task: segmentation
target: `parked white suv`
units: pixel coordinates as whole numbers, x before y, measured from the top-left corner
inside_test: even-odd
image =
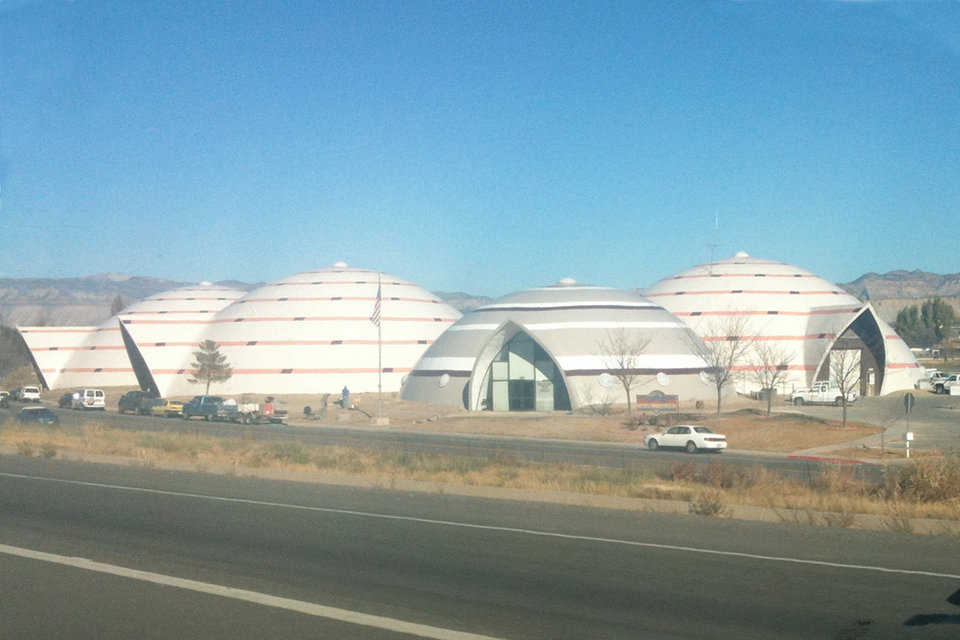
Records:
[[[29,402],[40,403],[40,389],[36,386],[26,386],[21,388],[18,399],[23,402]]]
[[[80,389],[72,396],[72,409],[92,409],[105,410],[105,395],[102,389],[87,388]]]

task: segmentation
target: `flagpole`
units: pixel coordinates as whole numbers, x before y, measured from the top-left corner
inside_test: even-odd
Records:
[[[377,326],[378,330],[378,414],[378,419],[382,417],[382,331],[382,322],[380,318],[378,318]],[[382,304],[381,285],[381,274],[378,270],[378,305]]]

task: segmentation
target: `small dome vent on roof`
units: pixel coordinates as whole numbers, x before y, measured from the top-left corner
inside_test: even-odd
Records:
[[[209,281],[202,281],[201,283],[200,281],[200,286],[212,286],[212,283]]]
[[[750,257],[748,253],[744,251],[740,251],[736,252],[733,257],[734,260],[744,260]]]
[[[337,269],[344,269],[348,268],[348,264],[346,262],[342,261],[338,261],[332,265],[332,268]]]
[[[560,286],[564,287],[573,286],[577,284],[576,280],[570,277],[564,277],[557,282],[555,286]]]

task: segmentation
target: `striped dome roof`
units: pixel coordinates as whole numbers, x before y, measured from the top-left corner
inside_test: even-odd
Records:
[[[331,268],[304,272],[267,284],[240,297],[205,323],[193,344],[206,339],[216,342],[234,371],[229,381],[215,385],[210,391],[220,394],[257,393],[337,393],[345,385],[355,392],[377,391],[378,331],[371,319],[380,289],[383,381],[383,391],[398,391],[402,378],[440,333],[459,318],[461,314],[425,289],[392,275],[352,268],[340,263]],[[160,392],[166,395],[191,395],[200,389],[188,382],[193,355],[188,351],[177,362],[149,368]]]
[[[199,285],[190,285],[152,295],[129,306],[97,327],[21,327],[20,331],[48,388],[99,387],[130,386],[139,384],[121,333],[120,322],[152,327],[139,333],[155,341],[187,342],[185,328],[196,321],[212,318],[219,310],[244,293],[239,290],[204,283]],[[197,345],[194,340],[189,347]]]
[[[604,352],[602,344],[612,332],[622,331],[633,341],[647,344],[634,363],[640,375],[668,374],[697,376],[707,364],[691,350],[690,342],[698,340],[687,327],[659,305],[636,293],[608,287],[579,285],[568,278],[555,285],[530,289],[507,295],[491,303],[469,311],[443,334],[418,363],[404,387],[403,397],[407,399],[461,405],[471,409],[479,409],[480,399],[463,397],[465,385],[472,379],[472,393],[476,395],[492,356],[491,345],[499,347],[520,331],[533,338],[562,373],[573,408],[591,403],[586,395],[594,395],[593,383],[610,369],[610,354]],[[434,383],[450,378],[460,380],[456,385]]]
[[[837,338],[863,313],[869,315],[883,341],[885,360],[884,393],[900,388],[913,388],[913,376],[897,375],[904,370],[918,368],[916,361],[894,330],[877,315],[872,308],[838,286],[808,271],[785,263],[755,258],[744,252],[739,252],[727,259],[693,267],[658,282],[644,292],[649,299],[661,305],[687,324],[708,343],[726,339],[735,318],[742,321],[743,334],[751,339],[770,341],[781,345],[789,354],[789,378],[794,387],[809,385]],[[754,365],[745,360],[740,366],[746,372]]]

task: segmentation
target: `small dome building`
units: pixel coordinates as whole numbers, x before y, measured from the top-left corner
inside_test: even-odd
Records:
[[[426,290],[392,275],[348,267],[345,263],[337,263],[332,268],[301,273],[267,284],[236,299],[213,316],[198,319],[190,335],[159,335],[157,327],[132,318],[122,324],[140,353],[145,384],[165,396],[193,395],[203,390],[191,382],[193,353],[201,340],[214,340],[232,368],[231,379],[211,386],[211,394],[228,395],[247,393],[277,394],[338,393],[345,385],[353,392],[372,392],[378,390],[378,368],[382,368],[382,390],[399,391],[402,377],[411,371],[415,362],[445,329],[460,318],[460,313]],[[380,334],[371,318],[379,305]],[[172,340],[179,348],[171,351]]]
[[[407,400],[458,406],[471,410],[526,411],[574,410],[588,405],[623,401],[623,387],[613,374],[626,368],[639,377],[633,393],[648,393],[655,390],[680,396],[682,400],[711,398],[711,388],[700,378],[706,364],[690,345],[700,341],[687,327],[660,306],[635,293],[602,286],[584,286],[566,278],[553,285],[510,294],[490,304],[473,309],[446,330],[426,352],[407,377],[401,396]],[[619,350],[611,345],[620,342],[634,347]],[[630,350],[630,358],[619,358]]]
[[[156,330],[150,334],[156,340],[170,341],[172,347],[190,336],[183,329],[198,318],[208,321],[216,312],[244,293],[239,290],[202,283],[159,293],[132,304],[100,325],[84,327],[17,327],[30,351],[35,370],[43,385],[49,389],[132,386],[143,383],[131,362],[131,357],[137,357],[128,336],[120,327],[126,323],[152,326]],[[188,345],[195,348],[196,341]]]
[[[922,371],[906,344],[872,307],[833,284],[805,270],[785,263],[755,258],[744,252],[739,252],[730,258],[691,268],[661,280],[645,291],[644,295],[662,306],[684,322],[708,344],[729,339],[733,327],[746,340],[776,346],[787,371],[780,393],[784,393],[830,378],[832,352],[842,350],[853,353],[860,363],[860,394],[877,395],[913,388]],[[759,385],[750,374],[761,365],[749,349],[735,368],[742,374],[737,387],[742,391],[758,389]]]

